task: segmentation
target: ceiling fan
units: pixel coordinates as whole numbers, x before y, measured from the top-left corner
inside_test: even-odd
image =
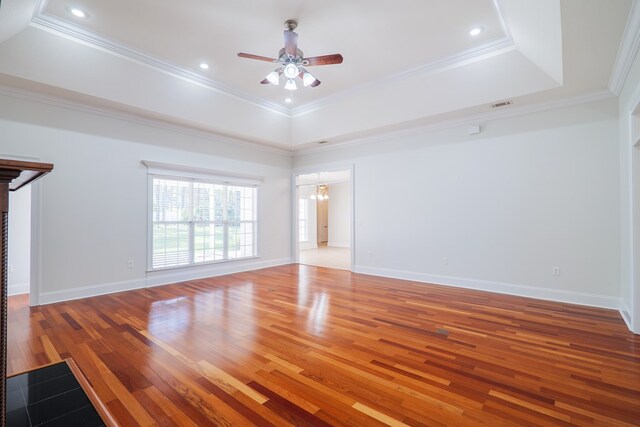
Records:
[[[313,66],[339,64],[344,60],[341,54],[335,54],[312,57],[305,58],[302,51],[297,46],[298,34],[293,31],[297,26],[297,22],[291,19],[284,22],[285,27],[284,36],[285,44],[284,48],[280,49],[277,59],[242,52],[237,54],[239,57],[258,60],[275,63],[279,64],[278,68],[267,75],[260,83],[278,85],[282,74],[287,79],[284,87],[288,90],[297,90],[296,78],[300,78],[305,86],[315,87],[322,83],[304,68],[306,67]]]

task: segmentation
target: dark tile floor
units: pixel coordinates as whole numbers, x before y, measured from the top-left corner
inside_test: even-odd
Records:
[[[7,427],[33,427],[38,426],[47,427],[60,426],[71,427],[75,426],[90,427],[104,426],[103,422],[95,409],[66,363],[62,362],[54,365],[32,371],[16,376],[7,379]]]

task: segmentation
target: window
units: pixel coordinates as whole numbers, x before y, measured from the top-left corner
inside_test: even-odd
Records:
[[[151,232],[150,265],[151,269],[158,269],[194,265],[204,263],[227,261],[257,256],[257,187],[253,185],[234,184],[197,179],[151,175]]]
[[[299,242],[306,242],[309,240],[308,231],[308,203],[306,199],[300,197],[299,202],[299,211],[298,215],[299,225]]]

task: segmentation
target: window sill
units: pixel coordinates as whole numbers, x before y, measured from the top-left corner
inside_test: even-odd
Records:
[[[196,269],[200,267],[203,267],[215,265],[223,265],[227,264],[234,263],[241,261],[260,259],[259,255],[253,256],[228,260],[213,261],[187,265],[171,267],[155,268],[147,269],[146,273],[151,273],[165,271],[177,270],[192,269]]]

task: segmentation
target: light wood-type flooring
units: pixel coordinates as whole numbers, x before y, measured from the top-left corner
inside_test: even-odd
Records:
[[[351,270],[351,253],[350,248],[336,247],[330,247],[325,245],[312,249],[300,250],[299,255],[299,260],[300,264],[310,265],[338,269],[347,270]]]
[[[640,424],[640,337],[630,334],[616,311],[360,275],[345,271],[293,264],[284,266],[31,308],[24,296],[9,298],[9,373],[72,356],[117,421],[123,426],[292,425],[341,425],[364,426],[386,425],[553,426],[576,425],[631,426]]]

